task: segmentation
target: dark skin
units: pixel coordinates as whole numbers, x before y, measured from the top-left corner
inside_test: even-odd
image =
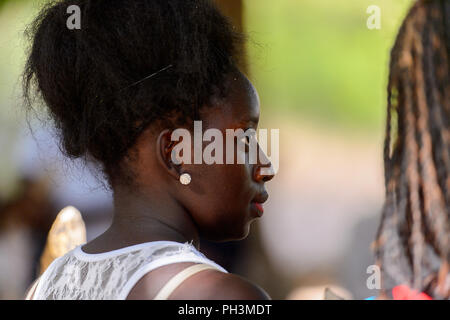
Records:
[[[261,168],[271,166],[262,164],[260,158],[258,164],[236,164],[228,165],[212,164],[174,164],[171,159],[171,151],[178,142],[171,141],[171,131],[155,125],[144,132],[139,138],[132,151],[137,155],[130,164],[134,172],[138,172],[136,184],[138,188],[114,186],[114,198],[115,214],[112,225],[105,233],[82,247],[83,252],[94,254],[106,252],[133,245],[152,241],[165,240],[183,243],[189,241],[198,249],[200,236],[213,241],[226,241],[243,239],[248,235],[251,222],[258,218],[258,211],[255,207],[255,203],[264,203],[268,196],[263,183],[272,179],[274,175],[261,175]],[[204,131],[210,128],[216,128],[223,132],[224,138],[226,129],[256,129],[259,121],[259,100],[256,90],[247,78],[240,73],[229,77],[231,88],[229,97],[201,110]],[[263,290],[237,275],[223,273],[215,270],[206,270],[192,276],[180,285],[171,295],[170,299],[249,299],[253,300],[270,299]],[[155,269],[144,276],[130,292],[128,299],[152,299],[168,280],[193,263],[176,263]],[[179,183],[179,176],[184,173],[190,173],[193,182],[186,186]]]

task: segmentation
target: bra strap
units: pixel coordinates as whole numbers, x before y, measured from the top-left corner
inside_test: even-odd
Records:
[[[200,272],[208,269],[212,269],[220,271],[216,268],[210,265],[204,264],[195,264],[183,270],[170,279],[159,292],[155,297],[154,300],[167,300],[172,293],[187,279],[192,276]]]

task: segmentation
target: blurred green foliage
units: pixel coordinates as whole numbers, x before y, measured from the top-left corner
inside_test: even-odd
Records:
[[[374,130],[384,126],[385,88],[387,84],[389,53],[399,26],[412,0],[348,0],[344,1],[326,0],[280,0],[275,2],[270,0],[246,1],[246,27],[248,31],[251,75],[261,97],[262,107],[268,112],[287,113],[290,117],[299,116],[327,126],[336,126],[353,129]],[[369,30],[366,23],[370,15],[366,12],[369,5],[378,5],[381,10],[381,30]]]
[[[15,3],[19,2],[30,1],[28,0],[0,0],[0,10],[6,3],[11,2],[15,2]]]

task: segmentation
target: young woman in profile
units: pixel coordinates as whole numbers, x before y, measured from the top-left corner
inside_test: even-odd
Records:
[[[261,289],[238,276],[230,274],[199,252],[199,236],[216,241],[241,239],[247,236],[251,222],[262,215],[262,204],[268,197],[264,184],[274,176],[262,174],[261,169],[271,167],[270,163],[219,165],[175,163],[170,154],[179,142],[170,140],[174,128],[193,130],[195,120],[203,120],[203,129],[216,128],[225,134],[225,129],[257,129],[259,117],[259,100],[256,90],[236,66],[237,49],[243,39],[208,0],[73,0],[56,2],[44,8],[29,30],[32,44],[24,75],[24,86],[26,101],[30,107],[35,94],[41,96],[60,134],[63,149],[70,158],[84,157],[97,162],[101,167],[113,192],[115,213],[111,227],[96,239],[76,248],[53,262],[29,292],[32,299],[265,299],[269,296]],[[67,29],[67,7],[77,5],[81,10],[81,29]]]
[[[376,255],[383,274],[383,297],[398,299],[450,299],[450,94],[450,0],[419,0],[414,5],[403,23],[392,52],[390,68],[387,127],[384,156],[385,168],[386,200],[376,242]]]

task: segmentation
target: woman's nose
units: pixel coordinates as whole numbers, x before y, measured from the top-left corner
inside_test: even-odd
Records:
[[[255,181],[260,182],[267,182],[271,180],[272,180],[275,175],[272,164],[267,165],[269,166],[259,166],[255,168],[255,172],[254,177]]]
[[[258,164],[255,166],[254,171],[254,180],[258,182],[267,182],[271,180],[272,180],[275,175],[274,167],[273,166],[271,162],[268,158],[266,154],[261,150],[259,150]]]

